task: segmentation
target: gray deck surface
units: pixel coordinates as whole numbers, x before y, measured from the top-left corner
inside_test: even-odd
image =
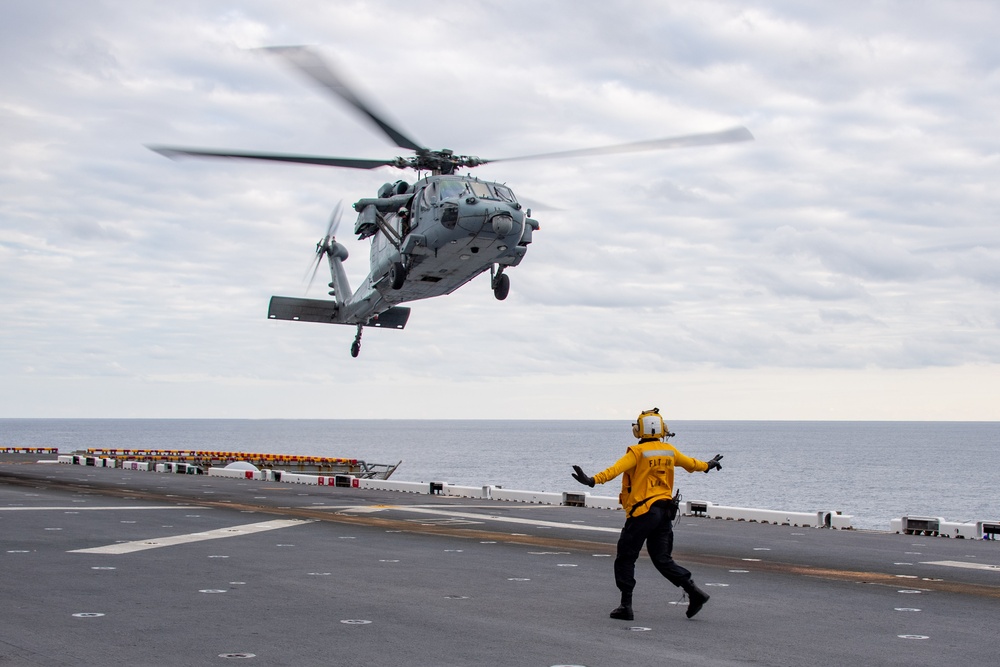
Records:
[[[0,455],[0,665],[371,665],[471,665],[626,667],[653,665],[1000,665],[997,637],[1000,615],[1000,543],[868,532],[812,529],[682,517],[676,529],[675,557],[713,597],[697,617],[686,620],[680,592],[659,576],[645,556],[638,562],[634,622],[607,618],[618,599],[611,568],[622,512],[131,471],[29,462],[39,457]],[[199,541],[165,540],[213,531]],[[248,526],[266,522],[269,529],[251,533]]]

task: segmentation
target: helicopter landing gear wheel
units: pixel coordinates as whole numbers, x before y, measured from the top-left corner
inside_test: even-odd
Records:
[[[351,355],[353,358],[357,358],[360,352],[361,346],[362,326],[358,324],[356,336],[351,346]]]
[[[510,287],[510,281],[509,276],[501,272],[496,278],[493,285],[494,295],[497,300],[505,300],[508,295]]]
[[[389,275],[392,289],[397,290],[401,288],[405,281],[407,274],[406,268],[404,266],[401,262],[394,262],[390,270]]]

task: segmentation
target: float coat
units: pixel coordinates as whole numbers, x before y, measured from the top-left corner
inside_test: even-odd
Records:
[[[629,447],[624,455],[614,465],[593,476],[594,483],[603,484],[622,474],[622,489],[619,500],[628,517],[637,517],[646,513],[655,502],[662,499],[671,500],[673,495],[674,469],[678,466],[690,472],[708,472],[708,463],[686,456],[669,443],[657,440],[649,440]]]

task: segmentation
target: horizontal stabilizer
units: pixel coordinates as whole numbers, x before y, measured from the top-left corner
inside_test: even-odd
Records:
[[[271,297],[268,314],[269,319],[324,323],[344,324],[356,326],[358,321],[337,321],[338,305],[336,301],[276,296]],[[367,327],[392,328],[400,329],[404,328],[409,316],[410,308],[396,306],[376,315],[361,324]]]
[[[410,307],[394,306],[383,312],[370,318],[364,325],[370,327],[390,328],[403,329],[407,323],[410,312]]]
[[[268,315],[269,319],[287,320],[326,323],[334,323],[338,309],[338,305],[335,301],[273,296],[270,301]]]

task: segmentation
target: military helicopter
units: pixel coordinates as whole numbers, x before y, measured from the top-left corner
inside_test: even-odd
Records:
[[[506,271],[520,263],[540,226],[507,185],[456,173],[461,169],[502,161],[566,158],[705,145],[753,140],[751,133],[743,127],[714,132],[593,148],[497,159],[458,155],[449,149],[430,150],[389,123],[343,81],[315,50],[308,47],[268,47],[261,50],[275,55],[368,118],[399,147],[414,152],[413,156],[385,160],[159,146],[147,147],[169,158],[194,157],[274,161],[369,170],[384,167],[416,170],[419,179],[412,183],[401,180],[381,185],[376,197],[362,198],[352,205],[357,214],[354,232],[359,240],[370,239],[370,271],[362,286],[352,291],[343,265],[349,251],[336,240],[341,208],[336,208],[323,238],[317,243],[312,276],[326,257],[331,275],[329,300],[274,296],[269,300],[269,319],[342,324],[357,327],[350,355],[359,356],[363,327],[405,328],[411,308],[397,304],[449,294],[488,270],[495,299],[505,300],[511,284]]]

